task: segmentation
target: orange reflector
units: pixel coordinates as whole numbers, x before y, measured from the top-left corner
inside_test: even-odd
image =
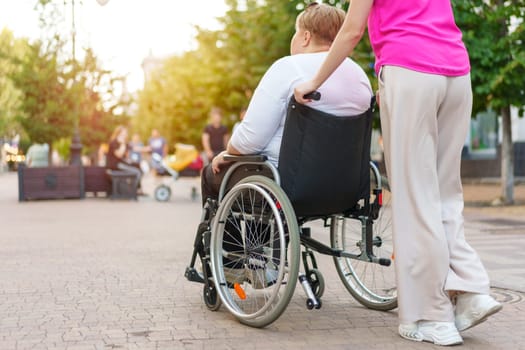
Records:
[[[234,283],[234,289],[239,297],[240,299],[245,300],[246,298],[246,294],[245,292],[239,283]]]
[[[392,253],[391,258],[391,260],[394,260],[395,259],[395,255],[396,254]]]

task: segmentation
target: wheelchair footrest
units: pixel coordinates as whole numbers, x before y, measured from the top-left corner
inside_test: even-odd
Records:
[[[185,276],[189,281],[194,282],[203,283],[205,282],[203,277],[195,268],[191,267],[187,267],[185,272]]]

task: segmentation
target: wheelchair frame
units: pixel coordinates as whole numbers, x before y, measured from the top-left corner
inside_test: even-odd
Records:
[[[296,218],[288,198],[280,188],[280,176],[276,168],[261,155],[251,156],[225,156],[225,160],[235,162],[227,171],[221,184],[218,201],[208,199],[203,209],[201,220],[194,243],[194,249],[189,266],[186,269],[185,276],[190,281],[203,283],[203,294],[206,305],[212,311],[218,310],[222,302],[240,322],[255,327],[263,327],[275,321],[285,309],[291,298],[298,280],[307,297],[306,304],[308,309],[318,309],[322,306],[321,297],[324,291],[324,280],[317,267],[314,252],[333,257],[339,275],[345,286],[355,299],[366,307],[378,310],[390,310],[397,307],[397,297],[395,293],[395,286],[384,295],[372,291],[355,271],[349,259],[388,267],[391,262],[390,258],[374,256],[374,249],[383,245],[382,237],[374,235],[373,228],[374,222],[380,215],[383,191],[381,174],[375,164],[370,162],[371,175],[374,179],[375,186],[371,191],[371,195],[351,211],[335,215]],[[267,255],[264,265],[271,264],[274,260],[279,262],[278,277],[270,284],[264,283],[255,289],[254,277],[247,281],[249,285],[245,291],[240,283],[227,281],[224,259],[227,255],[222,247],[226,225],[224,217],[230,217],[233,210],[226,215],[223,210],[231,210],[237,202],[234,197],[238,192],[242,198],[243,191],[256,191],[261,198],[266,200],[279,229],[283,231],[288,228],[288,236],[280,232],[280,240],[287,239],[286,245],[293,245],[291,253],[289,246],[285,248],[286,253],[280,252],[282,258],[276,259],[275,255]],[[351,219],[360,221],[360,239],[355,243],[358,253],[352,253],[340,246],[338,232],[345,224],[345,219]],[[258,165],[268,168],[272,172],[273,180],[264,180],[259,176],[251,176],[237,183],[226,193],[229,180],[235,171],[244,165]],[[306,223],[318,219],[324,220],[324,226],[331,229],[331,247],[311,237],[310,228],[302,226]],[[245,307],[246,293],[250,293],[256,298],[262,298],[263,302],[256,302],[257,306]],[[299,271],[299,256],[300,244],[305,247],[302,256],[304,273]],[[194,265],[198,257],[202,266],[202,273],[198,272]],[[247,266],[248,258],[244,257],[242,261]],[[267,290],[273,290],[265,295],[260,295]],[[254,267],[251,273],[259,271]],[[242,211],[239,216],[247,216]],[[263,216],[260,212],[259,222]],[[247,248],[243,248],[246,255]]]

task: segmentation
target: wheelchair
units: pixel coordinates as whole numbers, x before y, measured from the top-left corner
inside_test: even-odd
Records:
[[[287,307],[299,283],[305,292],[307,309],[320,309],[325,288],[324,278],[318,268],[314,252],[332,256],[340,279],[351,295],[361,304],[370,309],[386,311],[398,307],[394,268],[391,263],[394,259],[389,204],[390,193],[378,168],[370,160],[373,101],[369,110],[361,115],[343,118],[334,116],[298,103],[292,98],[289,104],[280,151],[279,168],[274,167],[263,155],[225,156],[233,165],[226,171],[217,200],[207,199],[195,239],[191,261],[185,272],[186,278],[190,281],[203,283],[203,299],[209,310],[216,311],[223,305],[243,324],[254,327],[264,327],[277,320]],[[304,225],[315,220],[321,220],[330,233],[330,246],[312,237],[310,228]],[[196,269],[197,258],[201,265],[201,272]]]

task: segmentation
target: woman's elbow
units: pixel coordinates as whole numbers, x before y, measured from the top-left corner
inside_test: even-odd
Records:
[[[230,143],[228,143],[226,147],[226,151],[228,154],[237,155],[241,155],[241,153]]]
[[[363,36],[365,31],[365,27],[363,26],[357,26],[349,29],[348,31],[344,32],[343,39],[344,42],[348,45],[353,47],[353,44],[355,44],[359,42]]]

